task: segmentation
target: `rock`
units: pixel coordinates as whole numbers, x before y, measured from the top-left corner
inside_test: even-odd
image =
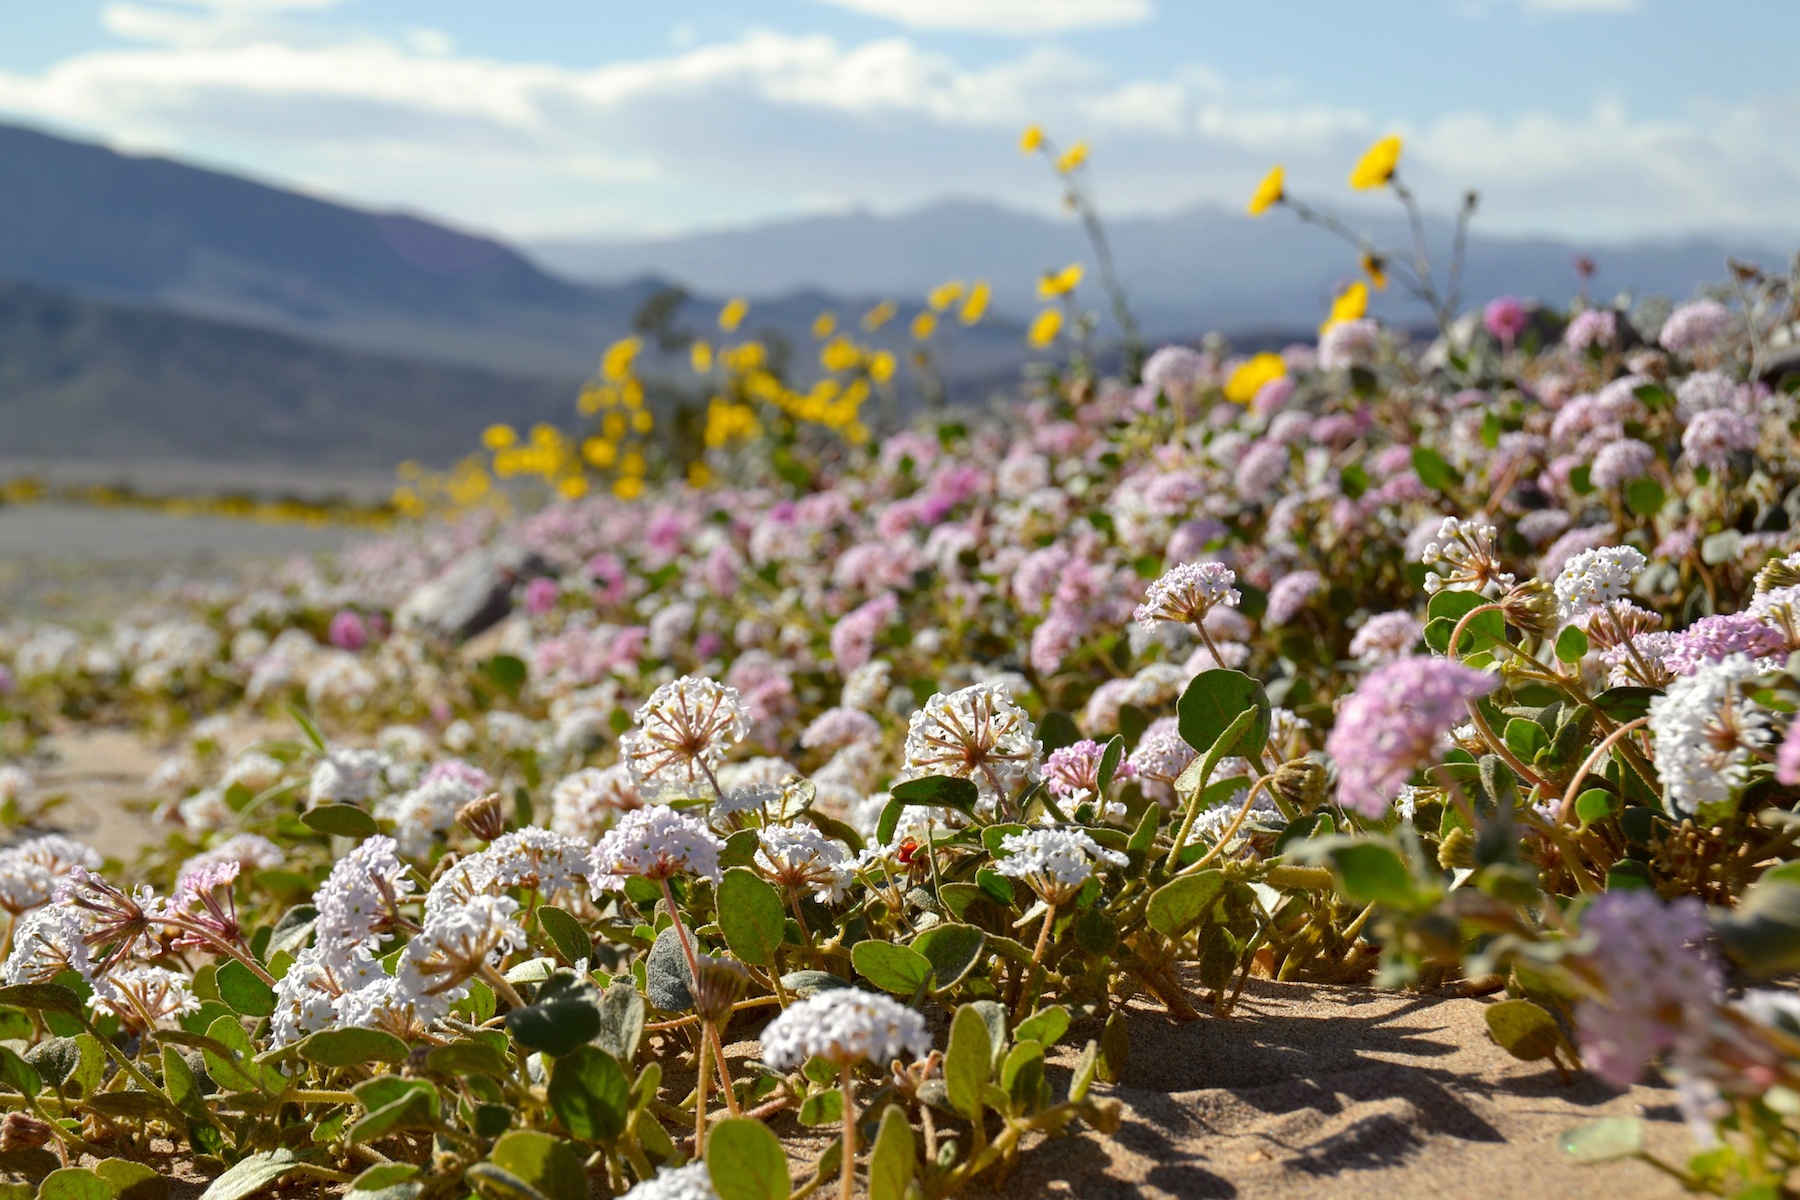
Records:
[[[474,636],[496,624],[512,610],[514,588],[523,580],[552,570],[537,554],[519,546],[503,546],[469,552],[433,580],[417,588],[398,608],[394,617],[398,628],[456,642]]]

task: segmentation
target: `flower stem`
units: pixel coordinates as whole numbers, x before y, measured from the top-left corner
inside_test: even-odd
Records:
[[[843,1154],[842,1159],[839,1196],[841,1200],[854,1200],[856,1136],[853,1065],[846,1061],[841,1067],[842,1127]]]

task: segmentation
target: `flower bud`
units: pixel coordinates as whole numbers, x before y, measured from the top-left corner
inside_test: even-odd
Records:
[[[22,1111],[8,1112],[0,1124],[0,1153],[9,1153],[16,1150],[36,1148],[44,1145],[52,1138],[52,1130],[49,1123]]]
[[[748,971],[735,960],[697,954],[698,975],[693,992],[696,1012],[706,1021],[720,1022],[730,1015],[733,1006],[742,995],[749,982]]]
[[[506,832],[506,820],[500,795],[496,793],[491,793],[483,797],[467,802],[456,813],[456,821],[474,836],[484,842],[494,842]]]
[[[1558,604],[1553,585],[1540,579],[1529,579],[1512,587],[1499,602],[1502,613],[1508,624],[1537,636],[1546,637],[1556,632],[1559,622]]]
[[[1271,778],[1270,787],[1277,796],[1302,814],[1311,813],[1325,803],[1329,792],[1329,773],[1323,764],[1313,760],[1301,758],[1285,762],[1276,767]]]
[[[1443,836],[1438,853],[1438,863],[1441,869],[1449,870],[1475,867],[1475,838],[1469,831],[1461,826],[1455,826]]]
[[[1792,555],[1787,558],[1771,560],[1755,575],[1755,591],[1758,595],[1779,589],[1800,585],[1800,555]]]

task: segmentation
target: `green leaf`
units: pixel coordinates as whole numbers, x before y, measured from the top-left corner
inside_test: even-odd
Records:
[[[1659,689],[1637,686],[1623,686],[1608,689],[1594,697],[1594,707],[1599,711],[1616,722],[1623,723],[1648,715],[1650,700],[1661,694]]]
[[[1501,1047],[1520,1060],[1533,1061],[1565,1054],[1572,1062],[1576,1056],[1550,1012],[1529,999],[1510,999],[1488,1005],[1483,1014],[1490,1034]]]
[[[1730,957],[1754,977],[1765,978],[1800,968],[1800,886],[1779,877],[1760,880],[1748,888],[1736,909],[1710,911],[1710,923]]]
[[[373,817],[356,805],[335,803],[317,806],[302,813],[300,819],[308,828],[323,834],[361,839],[378,834],[379,827]]]
[[[291,1149],[282,1149],[255,1153],[241,1160],[215,1179],[198,1200],[246,1200],[293,1173],[320,1174],[322,1169],[300,1159]]]
[[[898,995],[911,997],[923,990],[932,977],[933,965],[925,955],[907,946],[875,939],[857,942],[852,949],[852,961],[857,972],[881,989]]]
[[[317,1032],[307,1037],[298,1045],[298,1052],[305,1061],[331,1068],[345,1067],[373,1062],[396,1063],[407,1061],[411,1049],[400,1038],[381,1030],[362,1028],[344,1028]]]
[[[461,1076],[484,1075],[495,1077],[503,1077],[510,1073],[511,1067],[505,1051],[479,1038],[465,1038],[430,1050],[426,1058],[426,1065],[431,1072],[445,1076]]]
[[[1558,635],[1555,645],[1556,657],[1562,662],[1571,664],[1578,663],[1589,652],[1590,644],[1586,634],[1581,628],[1575,625],[1569,625]]]
[[[953,1020],[943,1066],[947,1097],[952,1108],[970,1120],[980,1120],[983,1104],[983,1092],[992,1075],[994,1047],[987,1023],[980,1009],[971,1004],[964,1004],[958,1008]]]
[[[1096,775],[1098,793],[1103,797],[1111,784],[1118,767],[1124,756],[1124,739],[1116,733],[1106,744],[1102,752]]]
[[[727,945],[740,960],[754,966],[769,966],[784,937],[786,915],[780,893],[774,886],[747,867],[735,867],[725,873],[717,891],[717,908],[719,925]]]
[[[804,1099],[797,1114],[798,1123],[808,1127],[834,1127],[840,1125],[843,1117],[843,1095],[839,1088],[831,1088],[826,1090],[812,1093]],[[837,1069],[827,1064],[825,1069],[834,1073]]]
[[[229,958],[219,966],[216,977],[216,984],[221,999],[236,1012],[251,1017],[267,1017],[275,1011],[276,997],[274,990],[241,962]]]
[[[1587,826],[1609,818],[1617,814],[1623,808],[1619,798],[1605,789],[1594,788],[1585,790],[1576,799],[1575,811],[1582,825]]]
[[[601,995],[599,1007],[602,1028],[594,1040],[623,1064],[629,1064],[635,1059],[644,1031],[646,1019],[646,1003],[634,986],[624,983],[613,983]]]
[[[172,1045],[163,1045],[161,1049],[164,1089],[177,1109],[189,1118],[205,1121],[209,1115],[202,1096],[197,1077],[178,1049]]]
[[[630,1085],[620,1064],[610,1053],[590,1045],[584,1045],[554,1061],[547,1091],[550,1105],[564,1125],[577,1138],[587,1142],[610,1141],[623,1132],[630,1107]]]
[[[1407,908],[1415,897],[1415,883],[1400,855],[1390,847],[1373,841],[1348,841],[1330,848],[1327,855],[1340,880],[1341,891],[1354,903],[1376,902],[1390,907]]]
[[[913,1182],[917,1163],[917,1151],[913,1131],[902,1108],[890,1104],[884,1109],[868,1161],[868,1200],[906,1200],[907,1192]]]
[[[12,1090],[28,1098],[35,1097],[43,1090],[42,1078],[38,1070],[10,1048],[0,1046],[0,1080]]]
[[[79,1018],[84,1015],[81,999],[71,988],[58,984],[46,983],[42,984],[23,984],[0,987],[0,1004],[21,1009],[55,1012]]]
[[[323,755],[328,753],[328,745],[317,725],[306,711],[297,705],[288,704],[287,711],[300,727],[307,740],[318,753]]]
[[[64,1168],[52,1172],[43,1179],[37,1191],[38,1200],[114,1200],[113,1190],[105,1180],[92,1171],[80,1168]]]
[[[494,1165],[490,1161],[470,1165],[464,1172],[464,1178],[475,1191],[486,1200],[546,1200],[542,1193],[512,1173]]]
[[[1627,486],[1625,492],[1626,502],[1631,511],[1641,516],[1652,517],[1661,512],[1667,500],[1665,491],[1661,485],[1653,479],[1645,478],[1632,481]]]
[[[345,1195],[348,1200],[414,1200],[424,1191],[424,1182],[418,1179],[419,1168],[409,1163],[386,1163],[366,1168],[351,1184]]]
[[[1579,1164],[1592,1165],[1637,1156],[1643,1149],[1643,1127],[1639,1118],[1622,1116],[1606,1118],[1584,1124],[1563,1134],[1557,1141],[1561,1151]]]
[[[930,962],[932,973],[931,988],[941,992],[960,982],[981,961],[985,940],[984,932],[973,925],[945,922],[933,926],[914,939],[910,947]]]
[[[1427,606],[1427,622],[1424,637],[1429,647],[1441,654],[1449,654],[1449,639],[1458,624],[1476,609],[1492,602],[1478,593],[1458,590],[1446,590],[1433,595]],[[1464,658],[1474,656],[1506,641],[1504,615],[1497,609],[1490,609],[1468,619],[1457,653]]]
[[[437,1117],[439,1104],[436,1089],[424,1081],[411,1081],[418,1085],[409,1087],[396,1098],[372,1109],[348,1128],[347,1137],[351,1144],[365,1144],[402,1130],[429,1127]],[[366,1104],[363,1089],[357,1088],[355,1094]]]
[[[1461,477],[1439,453],[1423,445],[1413,447],[1411,455],[1412,465],[1421,482],[1434,491],[1449,493],[1456,489]]]
[[[891,843],[903,809],[908,806],[936,806],[949,807],[973,817],[978,792],[974,783],[967,779],[945,776],[931,776],[904,781],[890,788],[891,799],[882,812],[877,829],[877,841],[884,845]]]
[[[714,1190],[721,1200],[787,1200],[792,1190],[786,1156],[778,1141],[762,1122],[752,1118],[731,1118],[720,1122],[708,1133],[705,1160]]]
[[[481,670],[484,676],[508,697],[517,700],[528,675],[526,664],[516,656],[502,654],[493,656],[481,663]]]
[[[591,959],[593,954],[593,941],[579,921],[567,911],[552,905],[542,905],[537,910],[538,924],[568,966],[573,966],[578,962]]]
[[[167,1180],[153,1168],[143,1164],[117,1158],[106,1158],[93,1165],[92,1172],[105,1182],[115,1200],[166,1200],[168,1189]]]
[[[1198,922],[1223,891],[1226,881],[1222,870],[1210,869],[1190,875],[1178,876],[1152,893],[1145,909],[1146,920],[1152,929],[1168,937],[1178,937]]]
[[[259,1091],[285,1088],[285,1078],[273,1067],[261,1067],[251,1061],[255,1055],[255,1048],[236,1016],[220,1016],[209,1025],[206,1036],[214,1044],[201,1046],[208,1073],[222,1088],[241,1091]]]
[[[503,1135],[495,1143],[489,1155],[489,1163],[523,1181],[548,1200],[586,1200],[588,1193],[587,1177],[583,1162],[564,1140],[538,1131],[514,1130]]]
[[[600,1031],[599,991],[590,983],[576,980],[570,972],[560,972],[541,985],[533,1003],[507,1015],[505,1023],[509,1033],[521,1046],[555,1057],[571,1052],[578,1046],[589,1043]]]
[[[1250,725],[1232,744],[1220,748],[1220,755],[1235,753],[1254,760],[1268,741],[1271,721],[1271,705],[1261,683],[1240,672],[1223,668],[1201,672],[1187,687],[1178,703],[1178,728],[1183,741],[1203,755],[1208,753],[1241,713],[1253,709],[1256,714]]]
[[[1526,762],[1533,761],[1541,750],[1548,749],[1549,741],[1542,727],[1534,721],[1516,717],[1508,720],[1503,733],[1503,739],[1508,749],[1516,756]]]
[[[1016,1041],[1033,1041],[1045,1047],[1053,1046],[1066,1033],[1071,1021],[1069,1010],[1064,1005],[1053,1005],[1036,1013],[1018,1024],[1013,1035]]]
[[[1037,723],[1037,734],[1045,755],[1081,740],[1081,734],[1070,715],[1059,710],[1052,710],[1045,713]]]
[[[645,991],[651,1003],[663,1011],[678,1012],[693,1007],[693,981],[679,931],[672,925],[658,934],[645,960],[646,976]]]

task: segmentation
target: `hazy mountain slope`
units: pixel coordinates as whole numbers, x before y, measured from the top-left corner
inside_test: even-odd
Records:
[[[570,421],[577,378],[560,381],[376,356],[182,314],[59,294],[28,284],[0,283],[0,455],[10,458],[205,459],[387,468],[407,457],[442,464],[470,451],[489,422]]]
[[[777,292],[797,287],[914,297],[947,278],[983,275],[994,281],[997,304],[1016,313],[1034,305],[1031,289],[1039,271],[1091,255],[1077,226],[972,201],[951,201],[892,216],[857,213],[801,218],[749,228],[654,240],[540,244],[532,250],[541,262],[566,274],[603,282],[655,272],[712,291]],[[1146,325],[1165,335],[1192,335],[1210,328],[1305,327],[1316,320],[1322,297],[1355,271],[1354,256],[1337,239],[1277,212],[1258,220],[1207,206],[1165,217],[1116,220],[1107,227],[1120,275]],[[1571,259],[1586,248],[1547,239],[1523,240],[1482,237],[1478,218],[1469,250],[1466,295],[1480,299],[1507,292],[1563,302],[1576,288]],[[1623,288],[1685,296],[1699,283],[1720,278],[1727,252],[1781,262],[1768,248],[1694,241],[1668,245],[1639,245],[1593,250],[1602,270],[1595,287],[1607,296]],[[1411,242],[1403,222],[1385,219],[1364,222],[1381,244],[1405,248]],[[1390,297],[1389,314],[1403,320],[1422,315]],[[1430,236],[1440,254],[1447,249],[1448,230],[1434,223]]]

